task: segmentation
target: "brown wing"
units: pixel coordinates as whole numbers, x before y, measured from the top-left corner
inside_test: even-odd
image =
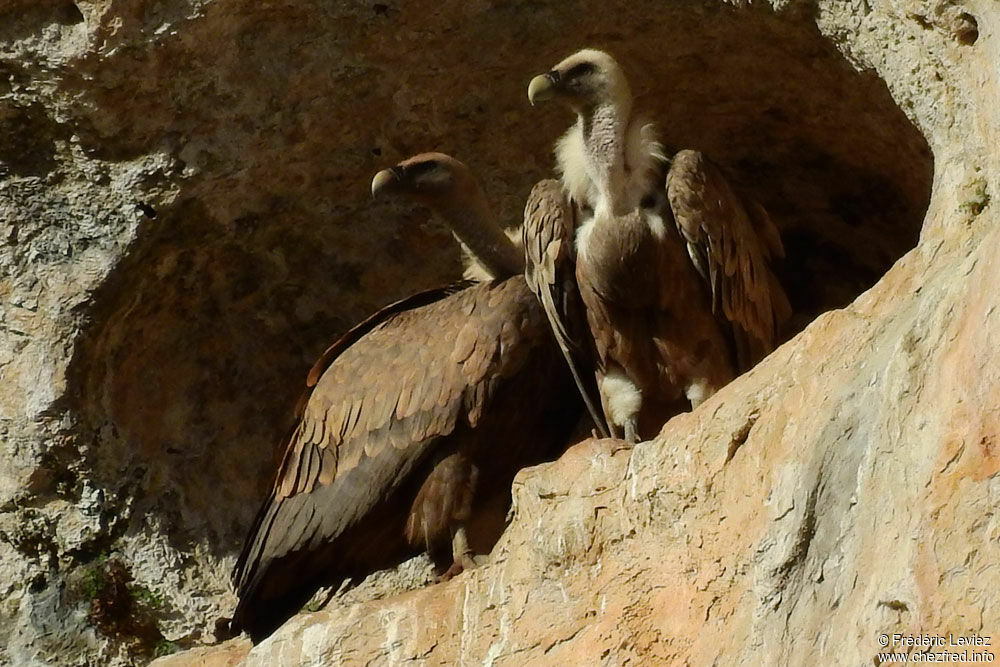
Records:
[[[740,365],[745,370],[776,347],[781,327],[792,313],[784,291],[770,267],[772,259],[783,257],[783,250],[778,232],[761,206],[742,200],[729,184],[719,168],[697,151],[683,150],[674,157],[667,178],[666,189],[675,222],[686,242],[691,260],[710,288],[714,312],[733,325]]]
[[[335,344],[320,360],[326,369],[309,375],[315,384],[288,443],[271,492],[256,519],[232,575],[240,599],[231,627],[264,636],[303,604],[322,579],[335,579],[344,550],[362,549],[390,551],[400,535],[379,534],[380,524],[363,537],[386,540],[385,544],[350,545],[351,539],[336,540],[365,519],[366,523],[384,523],[369,514],[395,491],[434,449],[433,444],[461,424],[476,427],[499,382],[517,372],[529,355],[516,323],[524,316],[516,311],[523,304],[509,292],[525,290],[521,276],[500,283],[480,284],[449,294],[447,290],[423,293],[380,311]]]
[[[547,179],[536,184],[529,195],[525,208],[522,232],[525,255],[525,280],[540,302],[556,341],[568,365],[579,392],[596,427],[603,437],[608,437],[609,432],[603,413],[597,406],[597,389],[593,379],[591,345],[587,343],[587,328],[575,280],[575,262],[573,254],[574,213],[558,180]]]
[[[306,384],[310,391],[306,393],[306,398],[323,373],[341,353],[374,328],[396,314],[424,306],[472,286],[476,282],[469,280],[463,280],[443,287],[433,288],[408,296],[382,308],[358,324],[327,348],[311,368],[307,376]]]

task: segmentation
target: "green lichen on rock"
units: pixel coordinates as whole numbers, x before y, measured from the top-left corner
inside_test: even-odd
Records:
[[[959,205],[959,209],[969,214],[971,218],[978,217],[989,204],[991,200],[991,196],[988,190],[988,184],[985,178],[980,177],[973,180],[967,188],[969,193],[967,198]]]

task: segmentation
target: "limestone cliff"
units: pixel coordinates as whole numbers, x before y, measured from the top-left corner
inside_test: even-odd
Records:
[[[525,471],[517,479],[513,520],[488,565],[445,584],[372,600],[422,581],[410,570],[295,620],[249,654],[246,664],[335,664],[339,662],[505,663],[872,664],[880,633],[1000,634],[998,487],[1000,239],[995,194],[1000,184],[997,5],[989,0],[773,0],[769,3],[640,0],[611,10],[595,0],[358,3],[335,0],[0,0],[0,629],[0,664],[142,664],[158,653],[214,641],[214,622],[233,608],[227,574],[261,495],[305,372],[326,343],[380,304],[459,274],[458,252],[428,212],[371,204],[367,185],[374,171],[418,150],[453,152],[477,170],[504,220],[515,223],[531,183],[550,172],[550,143],[571,120],[557,109],[528,110],[524,90],[529,77],[582,45],[605,47],[621,59],[671,146],[705,149],[768,208],[780,226],[789,256],[780,269],[796,311],[798,335],[695,412],[671,420],[657,439],[627,451],[608,441],[582,443],[552,464]],[[165,658],[164,664],[240,661],[249,647],[239,640]]]

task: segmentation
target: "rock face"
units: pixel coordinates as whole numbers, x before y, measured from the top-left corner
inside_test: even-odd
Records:
[[[880,633],[1000,634],[997,587],[1000,366],[997,362],[1000,228],[994,196],[1000,184],[997,7],[986,0],[843,0],[758,3],[636,1],[609,13],[600,2],[256,2],[249,0],[0,0],[0,467],[0,664],[135,664],[172,649],[213,640],[214,623],[234,606],[227,575],[258,503],[308,365],[336,335],[386,301],[458,277],[458,253],[428,212],[370,204],[367,185],[374,171],[422,149],[450,151],[476,168],[505,221],[516,222],[530,185],[550,171],[550,143],[571,120],[557,109],[530,110],[524,99],[527,79],[582,45],[602,46],[620,57],[671,146],[705,149],[773,213],[790,255],[780,269],[796,310],[798,336],[694,412],[671,420],[656,440],[626,451],[612,442],[583,442],[555,463],[523,472],[515,486],[515,514],[490,563],[450,582],[377,601],[358,594],[296,619],[248,654],[247,665],[360,662],[616,664],[664,660],[693,664],[872,664]],[[250,648],[238,641],[163,661],[234,663]],[[397,586],[373,584],[370,598],[422,582],[411,570]]]

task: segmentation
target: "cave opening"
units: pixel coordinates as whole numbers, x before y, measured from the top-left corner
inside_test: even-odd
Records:
[[[455,24],[436,33],[400,32],[392,42],[372,41],[344,27],[347,20],[421,24],[417,9],[338,17],[320,13],[305,25],[264,13],[236,12],[226,19],[229,33],[251,35],[232,53],[191,52],[213,35],[212,13],[188,25],[183,37],[163,37],[149,62],[196,62],[161,87],[146,86],[142,119],[124,118],[120,100],[97,98],[93,107],[121,126],[115,135],[79,133],[84,149],[133,155],[137,146],[171,152],[185,175],[175,199],[136,198],[150,209],[148,229],[95,298],[91,330],[76,354],[71,379],[79,413],[92,429],[82,467],[109,498],[134,497],[115,506],[130,536],[159,531],[179,554],[199,550],[215,560],[185,568],[220,568],[238,549],[264,491],[309,365],[331,341],[374,309],[410,292],[459,277],[458,251],[425,211],[369,202],[368,184],[373,173],[417,151],[440,150],[454,154],[476,170],[504,221],[517,221],[532,183],[551,174],[551,144],[571,121],[564,112],[528,110],[524,92],[529,77],[583,46],[603,47],[623,62],[642,107],[653,116],[668,147],[704,150],[747,193],[764,204],[782,233],[787,257],[776,267],[794,308],[793,334],[824,311],[845,306],[876,282],[917,241],[930,193],[934,161],[928,146],[874,71],[858,72],[816,28],[813,17],[799,7],[782,10],[649,1],[606,12],[583,2],[537,3],[529,14],[520,3],[453,11]],[[117,79],[119,67],[138,80],[155,80],[164,73],[124,51],[94,65],[92,80]],[[339,30],[354,65],[335,69],[323,40]],[[186,579],[218,593],[224,575]],[[177,104],[171,96],[185,87],[198,91]],[[458,75],[442,75],[457,63],[467,65]],[[202,70],[213,71],[211,86],[200,80]],[[295,49],[284,45],[290,33],[298,35]],[[233,99],[278,101],[236,104]]]
[[[656,58],[656,50],[635,49],[624,60],[628,71],[651,71],[656,74],[637,81],[639,105],[651,111],[670,153],[682,148],[699,149],[721,164],[738,188],[762,204],[780,230],[787,255],[775,267],[795,311],[786,336],[791,337],[823,312],[844,307],[873,285],[904,253],[916,246],[931,190],[934,158],[924,137],[896,104],[884,82],[873,71],[857,72],[816,28],[807,14],[774,15],[770,12],[721,10],[710,14],[678,10],[671,16],[669,34],[659,38],[669,46],[670,58]],[[758,22],[746,22],[747,14],[760,18]]]

